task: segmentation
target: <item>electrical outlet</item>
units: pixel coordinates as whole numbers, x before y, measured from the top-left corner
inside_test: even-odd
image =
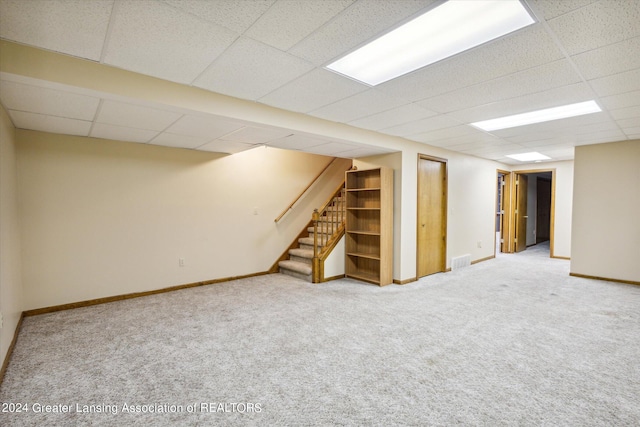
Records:
[[[253,209],[253,215],[258,215],[258,209],[259,208],[255,207]]]
[[[185,262],[184,258],[179,258],[179,267],[183,267],[185,266]]]
[[[0,313],[0,329],[2,329],[3,325],[3,316],[1,312]]]
[[[481,241],[477,241],[477,248],[482,248],[482,243]]]

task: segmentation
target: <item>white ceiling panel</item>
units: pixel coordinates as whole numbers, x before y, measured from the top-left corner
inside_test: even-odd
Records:
[[[260,102],[277,107],[298,112],[308,112],[319,108],[360,92],[366,90],[368,86],[356,82],[329,71],[322,69],[315,69],[309,73],[285,85],[266,96],[259,99]]]
[[[640,68],[640,55],[630,55],[629,52],[640,52],[640,37],[634,38],[582,53],[571,58],[579,69],[584,78],[589,80],[639,68]]]
[[[285,149],[298,150],[303,150],[315,146],[325,144],[329,141],[321,139],[312,137],[302,134],[293,134],[287,136],[269,141],[268,145],[274,147]]]
[[[107,64],[133,71],[181,83],[190,83],[204,71],[207,66],[237,38],[238,34],[220,26],[204,21],[189,14],[180,12],[165,3],[141,1],[117,2],[114,11],[113,22],[104,60]]]
[[[343,152],[352,151],[359,148],[358,146],[344,143],[335,142],[331,142],[325,144],[314,146],[307,149],[305,151],[316,154],[328,156],[338,156],[338,154]]]
[[[257,100],[288,82],[304,74],[312,69],[313,65],[301,59],[288,54],[277,49],[246,37],[241,37],[226,51],[195,81],[194,85],[216,92],[251,100]]]
[[[157,135],[159,135],[157,131],[148,130],[124,127],[100,123],[94,123],[89,136],[97,138],[143,143],[147,143]]]
[[[457,126],[462,124],[460,121],[443,115],[438,115],[427,118],[413,121],[399,125],[382,129],[383,132],[391,135],[407,137],[411,140],[410,136],[446,128]]]
[[[562,1],[554,0],[525,0],[536,12],[540,12],[542,18],[549,20],[551,19],[588,5],[598,0],[560,0]]]
[[[189,136],[172,134],[167,132],[163,132],[158,135],[149,142],[154,145],[159,145],[172,147],[193,149],[205,145],[212,140],[209,138],[204,138]]]
[[[283,51],[288,50],[344,9],[352,4],[354,0],[306,0],[304,1],[278,1],[247,30],[246,35],[254,39],[259,40]]]
[[[408,104],[350,122],[351,125],[368,129],[377,130],[392,127],[417,120],[427,118],[435,115],[437,113],[415,104]]]
[[[325,25],[292,48],[289,53],[304,58],[318,66],[324,65],[330,61],[347,53],[369,39],[387,32],[393,27],[425,8],[433,4],[437,0],[360,0]]]
[[[63,1],[59,0],[2,0],[0,4],[0,37],[87,59],[100,60],[104,40],[106,36],[110,16],[113,5],[113,0],[93,0],[89,2],[84,0]]]
[[[412,136],[411,139],[429,144],[441,140],[447,140],[459,137],[467,137],[476,136],[480,138],[486,134],[472,127],[463,125],[441,129]]]
[[[639,90],[626,93],[604,97],[600,98],[601,103],[605,108],[610,109],[616,109],[640,105],[640,90]]]
[[[381,91],[414,101],[418,101],[467,87],[534,67],[562,59],[563,55],[560,49],[553,44],[553,39],[545,33],[543,27],[538,24],[519,31],[477,48],[462,53],[428,67],[423,68],[403,77],[392,80],[377,86]]]
[[[398,107],[408,102],[383,93],[375,89],[370,89],[365,91],[312,111],[308,114],[321,118],[338,122],[349,122],[367,116]]]
[[[419,102],[419,105],[444,113],[497,102],[545,91],[547,89],[570,85],[581,81],[580,77],[567,60],[560,60],[527,70],[513,74],[442,95]]]
[[[100,99],[71,93],[67,92],[22,84],[3,80],[0,83],[0,92],[2,92],[2,103],[8,109],[83,120],[93,120],[100,101]]]
[[[162,131],[181,117],[181,114],[173,112],[159,110],[143,106],[107,100],[102,103],[96,122],[140,129]]]
[[[570,55],[574,55],[583,52],[605,46],[635,37],[640,36],[640,2],[636,0],[604,0],[586,6],[548,21],[550,27]]]
[[[16,128],[22,129],[42,131],[54,133],[74,135],[84,136],[88,136],[91,125],[91,121],[86,121],[74,119],[38,114],[26,112],[9,110],[8,112],[13,123]]]
[[[633,128],[639,126],[640,126],[640,118],[637,117],[633,117],[635,118],[631,118],[618,120],[616,122],[620,127],[624,129]]]
[[[626,135],[622,131],[618,130],[612,131],[606,131],[596,132],[589,134],[576,135],[576,145],[585,145],[608,142],[626,140]]]
[[[625,72],[614,75],[588,81],[589,83],[599,96],[605,96],[619,94],[640,90],[640,68],[626,72]]]
[[[612,117],[616,120],[635,118],[637,117],[640,118],[640,105],[636,105],[638,106],[627,107],[619,109],[611,110],[610,113]]]
[[[465,123],[470,123],[538,110],[548,108],[590,100],[594,98],[594,94],[587,84],[583,83],[577,83],[519,97],[453,112],[446,115]]]
[[[274,4],[276,0],[243,0],[231,1],[225,0],[221,1],[185,0],[163,0],[168,4],[178,9],[213,23],[230,29],[235,32],[244,32],[264,13]]]
[[[225,119],[214,117],[206,117],[191,115],[185,115],[178,120],[165,130],[168,132],[175,134],[204,138],[210,140],[215,139],[240,129],[244,127],[244,125]]]
[[[292,132],[285,129],[250,127],[245,127],[226,135],[221,138],[222,140],[238,142],[249,144],[261,144],[290,135]]]
[[[255,145],[232,141],[215,140],[202,146],[198,147],[198,150],[214,152],[233,154],[258,147]]]

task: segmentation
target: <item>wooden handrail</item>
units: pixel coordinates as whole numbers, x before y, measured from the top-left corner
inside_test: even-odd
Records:
[[[328,163],[324,168],[310,183],[296,198],[274,221],[276,223],[280,221],[286,214],[290,210],[291,210],[296,203],[311,187],[325,172],[338,158],[334,157],[331,162]]]

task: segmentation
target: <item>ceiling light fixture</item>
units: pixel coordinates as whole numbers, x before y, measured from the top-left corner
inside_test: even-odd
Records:
[[[479,122],[471,123],[471,125],[485,131],[491,131],[544,122],[594,113],[602,111],[596,102],[594,100],[589,101],[561,106],[514,115]]]
[[[527,153],[508,155],[505,156],[519,161],[526,162],[532,162],[530,161],[538,162],[542,160],[548,160],[552,158],[537,152],[530,152]]]
[[[450,0],[380,37],[325,67],[326,68],[364,83],[374,86],[490,41],[532,24],[536,22],[519,0],[480,0],[472,1]]]

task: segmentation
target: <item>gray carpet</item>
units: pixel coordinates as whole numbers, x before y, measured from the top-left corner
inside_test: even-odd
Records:
[[[619,426],[640,424],[640,287],[569,277],[569,261],[548,259],[548,247],[538,246],[516,255],[506,255],[450,273],[434,275],[408,285],[381,288],[346,279],[315,286],[284,275],[264,276],[126,301],[26,318],[0,392],[0,402],[26,403],[29,413],[0,414],[1,425],[354,425]],[[34,410],[63,410],[67,404],[71,413],[41,413]]]

